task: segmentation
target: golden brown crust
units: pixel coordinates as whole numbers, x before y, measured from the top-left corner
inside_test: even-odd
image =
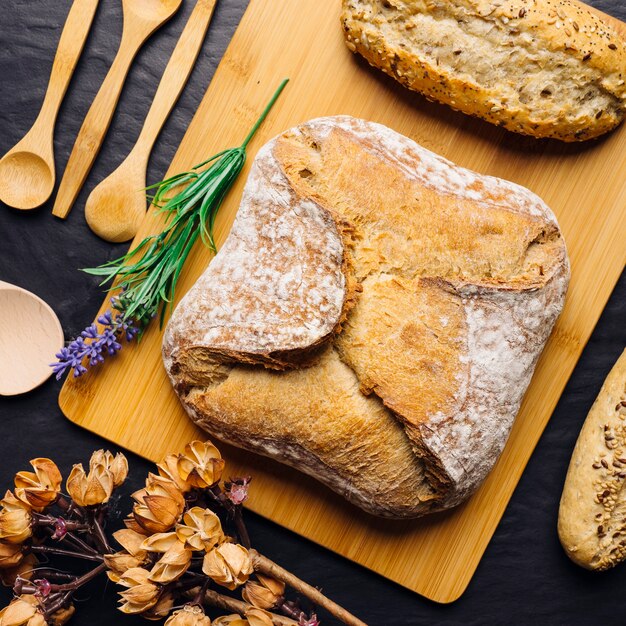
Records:
[[[428,512],[439,497],[426,478],[422,461],[415,456],[400,424],[375,396],[365,397],[359,390],[359,382],[352,370],[342,362],[334,348],[326,347],[315,367],[281,372],[236,366],[221,385],[194,388],[180,397],[197,423],[222,439],[240,447],[269,456],[274,456],[325,483],[349,500],[377,515],[392,517],[409,517]]]
[[[541,288],[562,267],[564,246],[557,225],[543,215],[518,210],[510,199],[511,189],[490,184],[487,177],[475,177],[468,185],[468,194],[461,194],[437,184],[437,171],[430,173],[434,184],[425,185],[423,179],[407,175],[403,168],[423,166],[410,160],[405,164],[392,159],[374,138],[360,136],[356,142],[354,135],[341,128],[335,128],[319,150],[310,150],[307,142],[287,131],[277,139],[274,152],[291,186],[299,196],[311,198],[334,215],[355,225],[350,244],[356,276],[359,282],[376,272],[399,275],[412,279],[423,275],[454,281],[467,281],[473,284],[511,289]],[[303,168],[309,173],[306,177],[299,176]]]
[[[454,413],[463,402],[468,380],[468,366],[463,357],[467,354],[467,327],[465,313],[460,296],[431,278],[412,281],[397,277],[383,277],[367,280],[357,308],[349,319],[344,332],[334,342],[341,357],[356,373],[363,393],[376,395],[405,422],[413,426],[428,422],[432,415]],[[410,389],[420,390],[420,393],[406,393]],[[409,435],[418,434],[418,430],[410,430]]]
[[[461,169],[381,125],[345,117],[317,118],[282,134],[263,148],[253,166],[236,222],[224,247],[177,309],[168,326],[163,346],[166,368],[190,416],[211,433],[234,444],[271,456],[311,473],[361,507],[380,516],[410,517],[457,504],[476,488],[491,468],[504,444],[535,363],[562,306],[568,278],[568,264],[564,243],[553,215],[537,197],[522,187]],[[248,299],[231,298],[233,278],[243,265],[249,282],[285,307],[304,300],[299,279],[284,290],[284,274],[308,278],[306,291],[318,292],[320,319],[306,318],[314,333],[302,328],[300,317],[284,321],[278,332]],[[256,343],[271,333],[272,357],[287,348],[290,368],[258,367]],[[266,272],[262,262],[281,250],[284,229],[302,244],[298,253],[281,259],[282,272]],[[321,271],[313,272],[308,259],[320,259],[320,249],[335,260]],[[231,313],[228,320],[213,312],[224,293]],[[325,248],[339,236],[342,250]],[[252,291],[245,280],[234,293]]]
[[[458,110],[519,133],[568,141],[592,139],[609,131],[622,121],[626,104],[626,44],[615,31],[581,3],[564,0],[511,0],[503,3],[488,0],[343,0],[342,25],[349,49],[364,56],[370,64],[382,70],[407,87]]]
[[[558,526],[559,537],[566,552],[573,561],[587,569],[598,570],[607,569],[626,559],[626,433],[626,349],[610,372],[584,423],[572,455],[560,503]]]

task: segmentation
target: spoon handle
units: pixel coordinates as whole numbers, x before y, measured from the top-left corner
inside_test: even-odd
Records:
[[[100,0],[75,0],[71,8],[65,23],[59,42],[53,64],[46,95],[39,115],[38,121],[50,129],[51,137],[60,105],[66,92],[75,68],[83,49]]]
[[[65,219],[69,213],[98,153],[111,122],[127,75],[133,60],[142,45],[155,28],[149,30],[129,27],[125,19],[120,47],[103,83],[94,100],[84,120],[69,158],[57,195],[52,213],[56,216]]]
[[[212,18],[217,0],[198,0],[181,35],[164,72],[140,135],[133,150],[140,152],[146,164],[155,141],[179,97],[190,75],[203,43],[204,39]]]

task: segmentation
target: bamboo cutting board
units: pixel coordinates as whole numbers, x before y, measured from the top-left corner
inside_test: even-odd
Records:
[[[481,489],[463,507],[417,521],[393,522],[367,516],[309,478],[274,462],[223,446],[228,463],[227,475],[252,475],[254,479],[249,508],[437,602],[451,602],[461,595],[469,582],[537,442],[626,262],[626,126],[600,141],[577,146],[517,136],[453,112],[404,89],[350,54],[344,45],[339,23],[339,0],[252,0],[173,162],[170,173],[185,170],[223,148],[238,145],[282,77],[291,77],[291,82],[250,148],[250,161],[262,143],[283,130],[313,117],[335,114],[349,114],[381,122],[465,167],[518,182],[538,193],[555,210],[566,239],[572,263],[572,278],[567,304],[538,367],[503,455]],[[202,434],[187,419],[167,381],[160,357],[161,334],[155,323],[138,346],[125,350],[115,359],[81,379],[67,381],[60,395],[60,407],[72,421],[154,461]],[[249,164],[223,206],[216,227],[218,244],[225,239],[239,203]],[[200,244],[190,256],[177,295],[185,294],[209,262],[211,254]],[[151,214],[137,237],[158,231],[158,218]],[[626,25],[610,20],[626,34]]]

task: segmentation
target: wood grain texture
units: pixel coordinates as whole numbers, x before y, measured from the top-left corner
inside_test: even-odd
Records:
[[[54,361],[55,354],[60,350],[64,343],[64,334],[58,317],[49,305],[33,293],[12,284],[0,280],[0,396],[12,396],[28,392],[40,385],[52,375],[52,369],[49,364]]]
[[[157,2],[149,0],[123,0],[124,20],[121,42],[116,56],[82,124],[65,169],[56,197],[52,213],[57,217],[65,219],[69,214],[98,154],[111,122],[127,76],[134,58],[149,36],[170,19],[179,8],[182,0],[161,0]]]
[[[523,184],[541,196],[556,213],[567,243],[572,263],[572,281],[565,309],[538,366],[505,451],[481,489],[464,505],[452,511],[415,521],[396,523],[367,516],[309,478],[274,462],[223,446],[230,475],[252,474],[255,478],[249,508],[437,602],[451,602],[460,596],[469,582],[535,446],[626,262],[626,132],[623,127],[600,141],[570,145],[518,136],[425,101],[353,57],[346,49],[339,26],[339,2],[322,6],[317,0],[288,1],[253,0],[171,165],[170,174],[186,169],[221,149],[239,144],[281,78],[290,76],[292,81],[250,147],[250,159],[264,142],[284,129],[321,115],[347,114],[381,122],[463,166]],[[71,420],[153,461],[201,434],[186,417],[166,379],[160,356],[161,334],[155,324],[138,347],[123,351],[115,361],[83,378],[66,382],[60,396],[60,407]],[[215,226],[218,244],[225,240],[239,203],[249,164],[227,199]],[[190,257],[179,287],[178,298],[187,291],[211,259],[209,251],[199,245]],[[137,237],[158,231],[160,219],[150,212]],[[626,26],[606,17],[625,34]]]
[[[92,231],[107,241],[116,242],[128,241],[136,235],[146,212],[146,171],[153,146],[163,126],[180,95],[190,75],[201,48],[214,11],[216,0],[198,0],[165,69],[141,132],[132,150],[118,168],[94,188],[87,200],[85,207],[85,218]]]
[[[53,145],[55,124],[59,110],[88,36],[100,0],[75,0],[68,15],[58,44],[44,101],[38,116],[30,130],[0,161],[0,200],[17,209],[28,210],[38,207],[49,198],[53,190],[56,177]]]

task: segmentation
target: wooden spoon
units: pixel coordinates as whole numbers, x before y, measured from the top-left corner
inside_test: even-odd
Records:
[[[133,149],[117,169],[93,189],[86,203],[85,215],[89,228],[103,239],[113,242],[121,242],[133,239],[146,213],[146,172],[150,155],[155,141],[187,81],[200,50],[214,11],[216,0],[198,0],[166,68],[140,135]]]
[[[55,180],[55,169],[53,147],[54,128],[58,111],[85,43],[97,8],[99,0],[75,0],[68,15],[57,49],[45,98],[40,112],[30,131],[0,161],[0,200],[12,207],[24,210],[36,208],[45,202],[51,195]]]
[[[0,395],[9,396],[24,393],[37,387],[50,377],[53,371],[50,365],[55,359],[55,353],[61,349],[64,343],[64,337],[60,322],[52,309],[35,294],[14,285],[0,281]]]
[[[127,75],[133,60],[139,50],[148,37],[171,18],[179,8],[182,0],[122,0],[124,25],[120,47],[105,79],[88,112],[79,132],[58,191],[53,210],[54,215],[61,218],[67,217],[98,153],[111,121]]]

